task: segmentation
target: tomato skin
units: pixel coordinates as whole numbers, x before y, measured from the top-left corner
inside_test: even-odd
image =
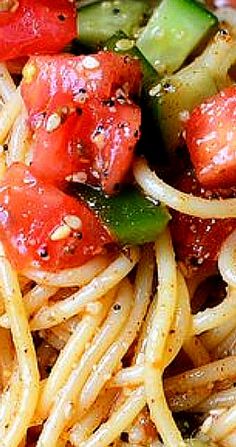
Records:
[[[21,90],[23,98],[31,119],[35,115],[45,112],[52,113],[61,107],[79,107],[83,109],[88,104],[91,99],[109,100],[118,88],[126,84],[128,91],[131,95],[138,93],[140,88],[141,72],[139,61],[107,52],[100,52],[95,55],[87,56],[74,56],[67,54],[58,55],[51,57],[45,56],[31,57],[24,69]],[[91,67],[94,62],[94,68],[85,68]]]
[[[19,0],[19,6],[11,11],[5,12],[0,12],[0,39],[1,43],[0,52],[0,60],[7,60],[33,54],[48,53],[57,53],[76,36],[76,14],[75,3],[68,0],[58,0],[54,2],[49,0]]]
[[[31,171],[44,182],[53,184],[61,187],[65,184],[66,178],[71,176],[73,173],[75,174],[83,172],[86,179],[90,168],[90,161],[86,155],[82,151],[82,146],[79,134],[80,126],[79,116],[75,112],[65,118],[64,122],[52,132],[48,132],[45,127],[47,122],[47,116],[45,119],[40,128],[34,133],[34,141],[32,147],[32,158]]]
[[[44,183],[38,180],[26,166],[20,163],[15,163],[7,171],[0,188],[0,218],[1,238],[7,254],[13,265],[17,270],[21,270],[31,265],[50,271],[56,271],[60,269],[80,266],[97,254],[102,252],[106,244],[112,242],[112,238],[96,216],[89,210],[85,204],[63,193],[53,186]],[[70,231],[68,235],[59,240],[52,240],[55,230],[64,225],[66,216],[78,216],[81,222],[81,227]]]
[[[211,188],[224,188],[234,186],[236,181],[236,116],[235,112],[236,108],[236,86],[231,86],[222,91],[218,94],[210,98],[195,109],[192,113],[186,125],[186,141],[190,154],[191,160],[195,168],[197,177],[200,183],[205,186]]]
[[[89,154],[91,162],[91,171],[94,176],[93,184],[99,183],[107,194],[111,194],[118,189],[128,171],[133,159],[135,146],[140,136],[141,114],[140,108],[129,101],[129,103],[121,103],[112,100],[111,104],[103,104],[97,101],[93,101],[81,116],[80,131],[80,135],[85,154]]]
[[[94,100],[83,111],[81,115],[75,112],[71,114],[63,116],[63,122],[52,132],[46,131],[48,116],[44,118],[40,127],[34,132],[34,141],[32,147],[32,162],[31,171],[42,180],[56,185],[63,188],[67,180],[78,178],[94,185],[101,185],[104,191],[109,194],[113,193],[118,184],[122,182],[132,162],[135,146],[139,137],[139,130],[141,123],[141,112],[139,107],[131,103],[120,104],[117,100],[113,102],[111,107],[98,101]]]
[[[236,227],[236,219],[232,218],[226,219],[201,219],[173,211],[171,225],[171,232],[175,249],[178,259],[184,263],[188,270],[192,272],[199,270],[199,268],[209,268],[215,264],[222,244],[229,235]],[[236,196],[236,188],[225,190],[216,190],[213,192],[203,188],[199,183],[194,175],[193,171],[187,171],[176,186],[182,191],[207,198],[225,198],[231,196]]]
[[[141,114],[140,108],[129,98],[139,92],[141,76],[139,61],[105,52],[101,52],[95,55],[74,57],[70,55],[61,55],[50,58],[46,56],[31,58],[24,70],[25,74],[25,79],[22,85],[22,91],[26,106],[29,112],[31,128],[35,132],[33,148],[33,170],[40,178],[55,184],[62,184],[69,175],[80,173],[86,174],[88,182],[97,185],[101,185],[104,191],[109,194],[114,192],[117,185],[122,182],[132,162],[135,146],[140,136]],[[56,114],[62,122],[58,127],[47,132],[49,119]],[[80,150],[75,149],[79,142]]]

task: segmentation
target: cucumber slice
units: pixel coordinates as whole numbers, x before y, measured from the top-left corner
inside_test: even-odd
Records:
[[[90,5],[80,9],[78,14],[77,23],[78,33],[81,44],[94,48],[102,44],[107,40],[115,33],[119,30],[123,30],[128,36],[133,36],[141,26],[143,26],[145,22],[152,12],[148,1],[144,0],[104,0],[104,1]]]
[[[137,45],[146,58],[161,75],[170,74],[178,70],[189,55],[202,40],[211,33],[218,23],[218,19],[201,4],[194,0],[163,0],[155,9],[148,23],[140,35],[137,41]]]

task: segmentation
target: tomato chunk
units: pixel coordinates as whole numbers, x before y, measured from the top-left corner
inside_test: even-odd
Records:
[[[141,76],[139,62],[133,59],[116,55],[112,53],[101,52],[95,55],[74,57],[70,55],[55,56],[51,59],[46,56],[32,58],[24,69],[25,77],[22,86],[22,91],[26,105],[29,111],[31,128],[35,132],[33,148],[33,162],[32,169],[41,178],[55,184],[62,183],[70,176],[77,179],[86,179],[89,183],[101,185],[106,193],[112,193],[118,184],[122,182],[132,162],[135,146],[140,136],[141,114],[140,109],[130,97],[139,93]]]
[[[105,245],[112,242],[110,234],[97,217],[89,210],[85,204],[63,193],[53,186],[44,183],[36,178],[26,166],[20,163],[15,163],[8,169],[0,188],[0,217],[1,239],[4,244],[6,252],[15,268],[19,270],[31,265],[53,271],[81,265],[104,250]]]
[[[222,188],[235,185],[236,179],[236,86],[232,86],[222,91],[218,94],[210,98],[195,109],[192,113],[186,125],[186,141],[190,154],[191,159],[196,171],[197,178],[202,185],[211,188]]]
[[[109,52],[101,52],[94,55],[81,56],[63,55],[59,55],[52,57],[42,56],[36,57],[32,57],[26,65],[23,72],[22,93],[26,106],[31,117],[38,114],[56,112],[58,108],[65,107],[79,107],[83,109],[91,99],[109,100],[117,91],[121,86],[129,95],[138,94],[140,87],[141,73],[139,61],[124,56],[119,56]]]
[[[177,256],[191,272],[200,268],[206,268],[212,266],[216,261],[222,244],[227,237],[236,227],[236,219],[201,219],[173,211],[173,217],[171,223],[171,231]],[[236,188],[225,190],[216,190],[213,192],[203,188],[199,183],[194,175],[193,171],[188,171],[177,184],[178,189],[188,193],[207,198],[225,198],[231,196],[236,196]]]
[[[54,2],[50,0],[21,0],[12,2],[11,10],[0,12],[0,39],[1,43],[0,50],[0,60],[7,60],[33,54],[46,53],[57,53],[76,36],[76,15],[75,2],[68,0],[58,0]]]
[[[41,126],[36,131],[34,135],[34,141],[32,147],[32,159],[31,170],[37,177],[46,182],[62,187],[66,180],[73,176],[82,180],[87,180],[88,175],[91,163],[89,157],[84,152],[79,133],[80,127],[80,121],[76,111],[69,115],[61,115],[62,123],[52,131],[47,131],[47,125],[50,118],[46,117],[43,121]]]
[[[89,105],[83,110],[77,110],[77,113],[46,116],[39,128],[34,134],[32,169],[35,174],[45,181],[63,186],[64,180],[71,181],[85,182],[95,185],[101,185],[104,191],[109,194],[114,191],[124,178],[132,162],[135,146],[139,138],[141,121],[141,113],[140,108],[129,101],[128,104],[123,98],[120,102],[116,100],[105,103],[96,100],[90,101]],[[48,123],[57,117],[63,122],[55,130],[47,131]]]
[[[91,172],[94,178],[93,183],[99,183],[105,192],[109,194],[115,191],[124,178],[132,162],[134,153],[135,146],[140,136],[141,114],[140,108],[129,101],[128,103],[117,100],[113,100],[106,103],[101,103],[97,101],[90,102],[89,106],[84,111],[81,117],[80,128],[80,136],[84,154],[87,154],[91,161]]]

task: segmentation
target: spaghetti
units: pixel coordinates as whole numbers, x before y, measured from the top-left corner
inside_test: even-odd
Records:
[[[97,447],[139,445],[158,447],[163,442],[166,447],[183,447],[187,444],[175,422],[176,414],[184,410],[204,414],[206,420],[198,434],[199,440],[207,438],[223,447],[236,446],[236,393],[234,385],[236,376],[236,312],[235,231],[231,234],[222,246],[218,260],[219,271],[227,286],[226,297],[213,307],[200,309],[192,315],[191,302],[197,288],[189,283],[176,259],[169,228],[153,243],[110,254],[99,254],[80,267],[66,268],[55,273],[33,267],[16,272],[11,265],[2,246],[0,256],[0,447]],[[31,159],[30,146],[32,141],[27,122],[27,115],[20,93],[5,65],[0,63],[0,94],[2,101],[0,112],[0,143],[9,145],[7,153],[0,151],[0,177],[8,167],[17,160],[29,164]],[[181,213],[201,218],[236,218],[236,199],[205,199],[181,192],[163,181],[149,167],[141,157],[134,162],[133,171],[136,182],[146,195]],[[175,373],[175,365],[181,362],[181,355],[187,357],[185,370]],[[212,417],[211,411],[216,411],[217,416]],[[204,273],[198,282],[205,279]]]

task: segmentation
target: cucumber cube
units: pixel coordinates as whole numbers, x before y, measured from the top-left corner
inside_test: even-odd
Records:
[[[218,19],[201,4],[194,0],[163,0],[155,9],[147,25],[138,38],[137,45],[146,58],[161,75],[170,74],[179,69],[189,55],[195,48],[212,30],[218,24]]]

